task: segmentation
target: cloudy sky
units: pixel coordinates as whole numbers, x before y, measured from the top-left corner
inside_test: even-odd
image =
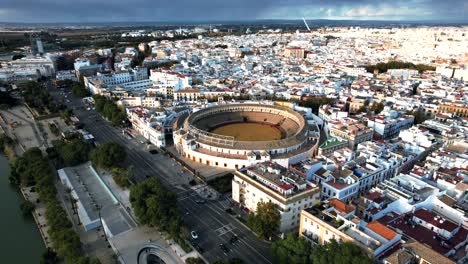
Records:
[[[224,20],[277,19],[296,19],[304,17],[308,19],[348,19],[371,20],[427,20],[468,21],[468,0],[462,0],[228,0],[109,0],[105,1],[101,0],[0,0],[0,22],[111,22],[152,21],[191,21]]]

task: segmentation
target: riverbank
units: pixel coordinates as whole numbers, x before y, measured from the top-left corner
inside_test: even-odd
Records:
[[[41,202],[38,203],[37,201],[40,201],[39,196],[36,192],[30,191],[35,187],[27,187],[23,188],[19,188],[22,194],[24,199],[34,204],[35,208],[32,213],[34,219],[41,236],[44,244],[46,248],[51,248],[52,246],[47,234],[49,227],[47,224],[45,217],[45,213],[46,209],[44,204]]]
[[[10,185],[8,177],[10,173],[10,169],[8,160],[4,155],[0,155],[0,209],[2,213],[0,220],[0,243],[2,246],[2,263],[38,263],[38,262],[46,248],[42,242],[41,235],[35,225],[33,218],[23,216],[22,212],[19,206],[23,198],[16,188]]]

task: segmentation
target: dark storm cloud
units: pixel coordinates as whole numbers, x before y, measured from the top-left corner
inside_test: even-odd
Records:
[[[139,21],[190,21],[213,20],[236,20],[278,18],[293,19],[304,16],[311,19],[327,18],[334,19],[417,19],[466,20],[467,1],[459,0],[447,1],[433,0],[383,0],[379,1],[371,0],[236,0],[232,1],[218,0],[115,0],[103,1],[81,0],[0,0],[0,21],[9,22],[76,22]]]

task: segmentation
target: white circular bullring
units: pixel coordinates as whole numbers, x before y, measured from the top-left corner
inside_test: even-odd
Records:
[[[288,108],[270,105],[248,104],[230,104],[205,108],[189,115],[181,116],[174,125],[174,144],[181,155],[193,161],[199,162],[207,165],[235,169],[246,167],[259,162],[273,160],[285,166],[303,160],[314,151],[318,144],[317,128],[309,126],[301,114]]]

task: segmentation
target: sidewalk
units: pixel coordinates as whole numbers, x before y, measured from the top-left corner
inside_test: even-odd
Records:
[[[48,236],[48,232],[49,228],[47,224],[47,222],[45,218],[45,209],[46,211],[45,205],[41,202],[37,203],[36,201],[39,199],[39,195],[35,192],[31,192],[32,187],[27,187],[23,188],[20,188],[22,194],[25,200],[26,200],[34,204],[35,208],[32,214],[39,230],[44,243],[47,249],[48,247],[52,248],[53,244],[49,241]]]

